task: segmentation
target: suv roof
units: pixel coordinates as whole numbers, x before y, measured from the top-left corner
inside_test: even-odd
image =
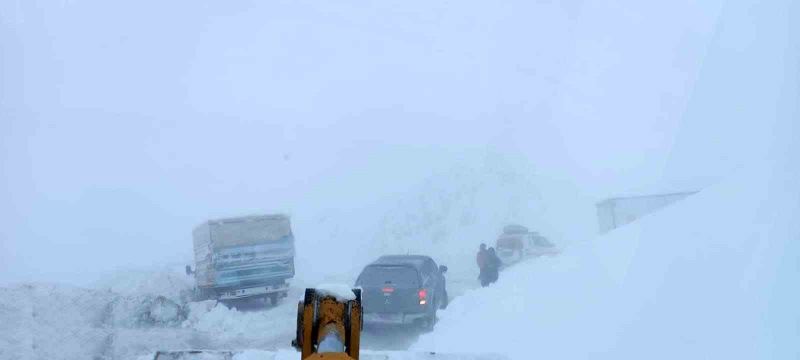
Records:
[[[428,256],[422,255],[385,255],[387,256],[382,256],[375,261],[369,265],[401,265],[412,266],[418,270],[422,269],[423,265],[428,261],[432,260],[432,258]]]

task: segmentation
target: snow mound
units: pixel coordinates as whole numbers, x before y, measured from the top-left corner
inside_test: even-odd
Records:
[[[234,355],[233,360],[255,360],[276,359],[280,357],[277,353],[272,353],[267,351],[259,350],[246,350],[241,352]],[[297,359],[297,353],[295,352],[291,354]]]
[[[355,294],[350,286],[345,284],[321,284],[315,288],[318,294],[322,296],[330,296],[335,297],[337,301],[344,302],[357,299],[356,298]]]
[[[0,326],[0,359],[90,359],[97,354],[102,354],[110,332],[104,328],[104,311],[113,294],[107,292],[60,285],[44,284],[27,284],[9,288],[0,288],[0,318],[4,326]]]
[[[184,321],[187,311],[180,297],[181,283],[172,270],[161,272],[120,272],[111,277],[101,289],[89,289],[59,284],[26,284],[0,289],[0,322],[7,326],[0,326],[0,359],[65,359],[126,358],[169,344],[189,344],[190,337],[178,328]]]
[[[189,311],[187,320],[183,323],[183,327],[199,333],[205,334],[209,339],[213,339],[213,343],[227,348],[238,349],[259,348],[274,349],[276,343],[288,346],[295,333],[297,302],[284,301],[275,307],[260,311],[241,311],[234,308],[229,308],[222,304],[211,301],[199,303],[189,303]]]
[[[490,287],[474,290],[454,300],[441,315],[436,331],[420,340],[412,350],[485,352],[505,349],[515,359],[528,359],[535,350],[536,357],[568,359],[583,358],[744,358],[800,358],[797,324],[800,320],[799,297],[796,285],[800,270],[797,266],[800,255],[800,177],[795,162],[786,159],[744,169],[730,179],[660,212],[584,244],[574,246],[561,257],[524,263],[503,273],[499,282]]]
[[[167,265],[146,269],[127,269],[115,271],[91,286],[98,289],[105,289],[118,294],[138,296],[147,295],[154,296],[162,296],[179,303],[188,301],[194,284],[193,277],[186,275],[184,267],[177,265]]]
[[[186,314],[187,310],[180,304],[163,296],[141,295],[129,295],[125,296],[117,296],[108,304],[107,315],[107,322],[118,327],[166,326],[179,326],[186,318]]]
[[[236,338],[260,336],[260,333],[269,332],[274,325],[269,320],[269,316],[262,313],[253,313],[241,312],[233,308],[229,308],[222,304],[218,304],[209,311],[199,315],[192,315],[191,318],[197,319],[196,323],[185,323],[184,326],[190,326],[195,329],[202,331],[215,333],[224,338]]]
[[[410,352],[392,351],[388,352],[368,351],[361,351],[360,358],[366,360],[506,360],[505,356],[490,354],[441,354],[421,352]],[[232,360],[296,360],[299,356],[299,352],[292,350],[264,351],[263,350],[247,349],[249,350],[238,351],[233,353]],[[225,360],[230,359],[230,353],[226,352],[221,352],[209,351],[200,353],[169,354],[169,359],[176,360]]]

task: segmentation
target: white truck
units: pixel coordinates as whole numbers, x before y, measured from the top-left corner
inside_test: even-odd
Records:
[[[285,215],[259,215],[205,221],[193,230],[195,270],[187,266],[187,273],[194,273],[196,283],[195,298],[199,300],[215,299],[222,301],[231,301],[247,298],[262,297],[271,301],[274,306],[282,297],[286,297],[289,289],[288,280],[294,276],[294,240],[289,217]]]
[[[665,207],[675,202],[697,193],[697,191],[680,192],[632,196],[617,197],[606,199],[596,204],[599,228],[601,234],[632,222],[650,213]]]

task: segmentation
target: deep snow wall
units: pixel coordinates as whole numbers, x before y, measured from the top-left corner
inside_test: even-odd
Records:
[[[22,285],[10,288],[0,288],[0,359],[89,359],[103,354],[105,342],[112,333],[105,328],[103,312],[111,300],[111,294],[105,291],[84,289],[60,285],[39,284],[35,285]]]
[[[535,260],[504,272],[499,283],[492,287],[475,290],[455,300],[443,314],[435,332],[421,339],[414,349],[444,352],[507,349],[517,359],[529,358],[532,350],[537,356],[569,359],[576,358],[795,358],[800,355],[800,345],[796,342],[800,312],[795,305],[800,299],[795,283],[800,274],[800,222],[800,174],[794,165],[799,157],[787,154],[784,158],[743,169],[730,179],[662,211],[582,245],[557,258]]]
[[[599,358],[794,359],[800,357],[798,291],[796,282],[800,275],[800,160],[798,96],[800,92],[800,45],[796,41],[800,5],[788,0],[767,3],[726,2],[721,13],[721,28],[709,51],[712,64],[729,64],[721,68],[710,68],[711,76],[701,76],[703,96],[696,99],[692,113],[726,118],[736,130],[762,126],[751,139],[738,133],[731,137],[725,125],[697,132],[695,136],[713,144],[713,153],[700,156],[698,162],[686,163],[687,168],[707,161],[710,167],[729,168],[727,176],[696,195],[585,244],[575,246],[557,259],[538,259],[504,272],[496,285],[466,293],[443,312],[436,331],[416,344],[414,349],[436,351],[507,349],[517,359],[536,357],[570,359]],[[722,164],[713,163],[722,142],[741,139]],[[750,85],[745,80],[751,76],[762,77]],[[702,151],[696,147],[687,147],[683,151]],[[738,56],[727,63],[723,56]],[[707,121],[699,127],[704,128],[715,122]]]

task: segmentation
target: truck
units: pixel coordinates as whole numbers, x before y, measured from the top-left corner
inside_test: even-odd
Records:
[[[601,201],[596,204],[599,228],[599,232],[602,234],[635,221],[644,216],[697,193],[699,191],[684,191],[678,192],[630,196],[622,196],[610,198]]]
[[[238,300],[259,298],[268,299],[274,305],[278,303],[279,299],[287,296],[289,286],[288,282],[295,274],[294,262],[295,246],[289,216],[281,214],[274,215],[261,215],[209,220],[195,227],[193,231],[193,239],[195,270],[187,265],[187,273],[195,274],[195,300],[216,300],[226,302],[233,302]]]

